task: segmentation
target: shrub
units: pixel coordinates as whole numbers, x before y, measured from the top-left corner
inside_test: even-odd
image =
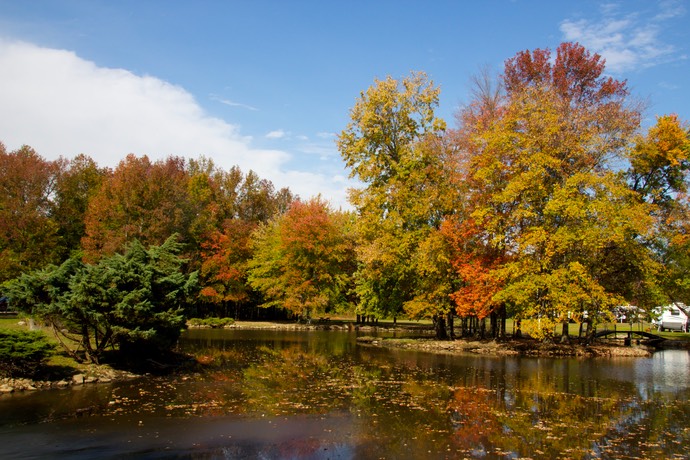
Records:
[[[26,376],[33,376],[39,368],[43,366],[54,350],[54,344],[50,343],[44,334],[36,331],[28,331],[0,330],[0,375],[5,377]]]
[[[197,284],[197,272],[186,274],[182,268],[186,261],[178,256],[182,246],[173,235],[160,246],[152,246],[147,249],[137,241],[133,241],[124,253],[102,258],[98,263],[91,265],[85,264],[77,257],[69,259],[59,266],[49,266],[21,276],[4,284],[3,288],[18,310],[43,320],[68,338],[78,337],[81,349],[79,354],[69,351],[77,361],[84,358],[97,364],[105,351],[114,349],[126,358],[141,358],[145,355],[155,356],[169,351],[175,346],[185,323],[184,308],[195,295]]]

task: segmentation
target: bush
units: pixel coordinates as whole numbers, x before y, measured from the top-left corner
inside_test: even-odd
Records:
[[[6,377],[33,376],[41,366],[43,366],[54,350],[54,344],[50,343],[45,335],[36,331],[26,331],[0,330],[0,375]]]
[[[182,246],[173,235],[161,245],[147,248],[137,241],[130,243],[125,253],[102,258],[95,265],[84,264],[77,255],[58,266],[52,265],[23,275],[2,285],[3,289],[19,311],[43,320],[68,338],[77,336],[81,346],[79,354],[69,350],[76,360],[86,359],[97,364],[105,351],[115,349],[121,354],[140,359],[145,354],[156,355],[170,351],[177,342],[185,322],[184,309],[197,294],[197,272],[186,274],[183,268],[186,261],[178,256]]]

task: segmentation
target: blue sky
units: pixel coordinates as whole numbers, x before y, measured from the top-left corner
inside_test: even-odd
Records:
[[[47,159],[86,153],[105,166],[114,166],[129,152],[157,159],[172,155],[212,157],[220,167],[240,166],[306,197],[320,193],[335,206],[346,206],[346,189],[352,185],[335,145],[335,135],[344,129],[356,98],[378,78],[407,76],[410,71],[425,71],[442,90],[438,114],[454,126],[453,113],[467,98],[470,78],[484,65],[500,71],[504,61],[524,49],[555,48],[563,41],[577,41],[606,58],[608,74],[627,80],[634,96],[646,102],[645,123],[652,124],[656,114],[677,113],[684,121],[690,119],[690,1],[586,1],[489,0],[483,1],[321,1],[41,0],[0,0],[0,139],[10,151],[28,143]]]

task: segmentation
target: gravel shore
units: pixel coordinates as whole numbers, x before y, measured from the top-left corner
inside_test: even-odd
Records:
[[[648,357],[652,355],[654,349],[643,345],[629,346],[605,345],[576,345],[545,343],[527,339],[523,340],[492,341],[460,340],[406,339],[360,337],[358,343],[377,346],[406,349],[448,354],[469,353],[499,356],[531,356],[564,357]]]
[[[47,389],[66,388],[72,386],[99,383],[109,383],[115,381],[129,380],[139,376],[125,371],[116,370],[105,366],[92,365],[73,375],[68,378],[64,378],[57,380],[34,380],[26,378],[0,378],[0,395],[17,392],[42,390]]]

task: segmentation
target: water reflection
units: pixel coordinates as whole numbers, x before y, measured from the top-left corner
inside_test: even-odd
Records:
[[[199,356],[205,367],[197,373],[0,398],[0,456],[117,456],[135,454],[197,458],[263,457],[270,458],[666,458],[685,454],[690,434],[690,354],[686,351],[666,351],[647,359],[552,359],[438,355],[357,345],[353,334],[342,332],[231,331],[188,331],[181,345]],[[35,440],[17,445],[16,439]]]

